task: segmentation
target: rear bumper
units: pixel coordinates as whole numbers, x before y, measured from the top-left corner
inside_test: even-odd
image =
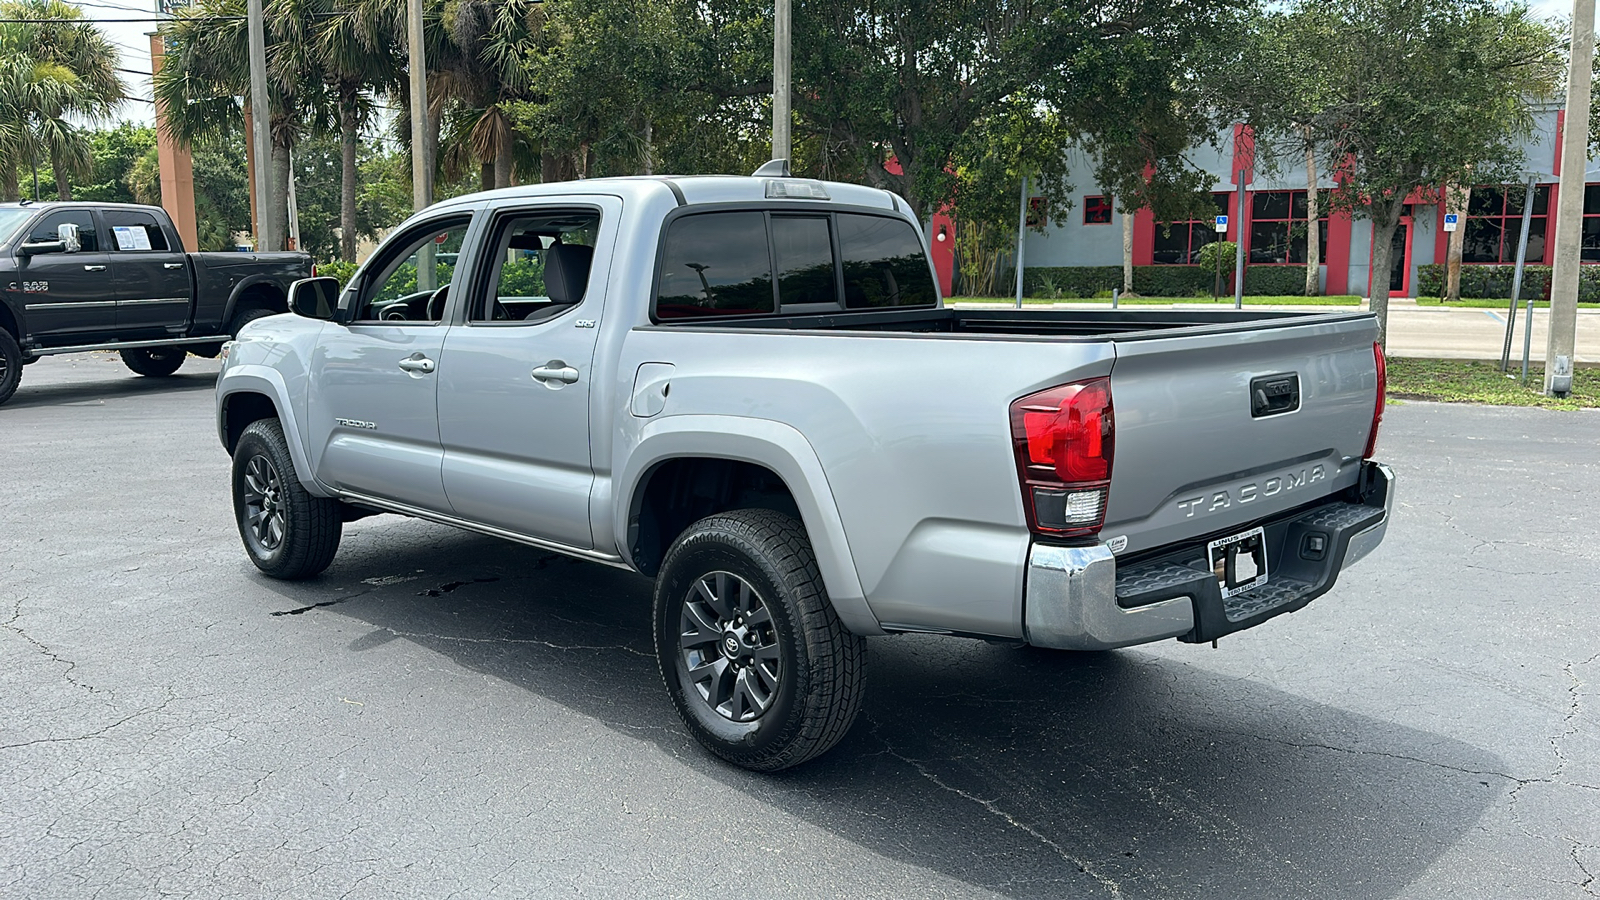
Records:
[[[1358,487],[1316,506],[1263,524],[1272,553],[1272,580],[1261,587],[1224,600],[1214,575],[1205,567],[1202,541],[1120,569],[1114,556],[1105,546],[1067,547],[1035,542],[1030,549],[1024,601],[1024,630],[1029,644],[1057,649],[1104,650],[1172,638],[1193,642],[1209,641],[1301,608],[1333,586],[1339,572],[1369,554],[1384,538],[1393,504],[1393,473],[1386,465],[1365,463]],[[1310,559],[1302,548],[1316,535],[1323,537],[1324,554]]]

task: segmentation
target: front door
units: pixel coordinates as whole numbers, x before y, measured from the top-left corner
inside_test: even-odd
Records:
[[[1389,297],[1409,297],[1409,276],[1411,264],[1410,250],[1411,244],[1410,237],[1412,226],[1412,217],[1404,216],[1394,233],[1391,246],[1389,289]]]
[[[72,253],[56,252],[27,256],[16,254],[15,291],[21,295],[29,333],[42,343],[59,345],[85,342],[98,333],[109,335],[116,330],[116,301],[109,270],[109,258],[102,245],[93,213],[87,209],[64,209],[42,216],[29,230],[24,240],[28,242],[57,241],[59,225],[69,223],[78,225],[81,250]]]
[[[450,512],[443,490],[436,394],[448,324],[441,315],[454,277],[454,264],[437,264],[440,249],[458,251],[471,220],[459,214],[422,223],[395,237],[368,265],[340,303],[350,317],[347,325],[329,323],[320,336],[310,365],[307,434],[319,480],[342,490],[439,513]]]
[[[487,229],[488,262],[475,268],[484,275],[465,299],[464,323],[451,329],[446,340],[439,384],[440,435],[444,448],[444,485],[456,513],[464,518],[580,549],[593,548],[588,505],[594,480],[590,443],[590,404],[594,354],[606,287],[606,271],[621,211],[620,201],[607,196],[576,205],[504,208]]]
[[[173,235],[169,236],[152,214],[136,210],[108,209],[102,213],[110,239],[108,243],[118,305],[118,327],[123,336],[157,338],[187,330],[192,306],[192,289],[187,257]]]

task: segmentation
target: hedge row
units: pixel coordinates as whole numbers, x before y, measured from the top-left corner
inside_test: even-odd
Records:
[[[1460,296],[1464,298],[1509,298],[1515,271],[1515,265],[1483,265],[1473,264],[1461,266]],[[1547,298],[1553,267],[1544,265],[1526,265],[1520,298]],[[1441,264],[1419,265],[1419,297],[1443,297],[1445,293],[1446,267]],[[1600,303],[1600,267],[1586,265],[1580,268],[1578,302]]]
[[[1027,267],[1024,271],[1024,294],[1033,297],[1050,296],[1052,288],[1066,298],[1092,297],[1098,293],[1122,288],[1122,270],[1121,266],[1070,266],[1066,267]],[[1152,265],[1134,267],[1134,287],[1137,294],[1152,297],[1191,297],[1211,294],[1214,287],[1214,271],[1198,266]],[[1249,295],[1294,295],[1304,292],[1305,266],[1247,266],[1244,292]],[[1231,295],[1233,272],[1229,269],[1223,273],[1223,293]]]

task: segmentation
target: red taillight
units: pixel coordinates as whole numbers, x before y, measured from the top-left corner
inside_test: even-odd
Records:
[[[1009,409],[1026,513],[1031,531],[1062,536],[1093,536],[1102,528],[1108,498],[1114,447],[1114,420],[1109,378],[1099,378],[1055,387],[1014,401]]]
[[[1374,342],[1373,347],[1377,379],[1377,394],[1369,438],[1364,453],[1364,459],[1371,459],[1374,454],[1376,442],[1385,409],[1386,397],[1386,364],[1385,357],[1381,344]]]

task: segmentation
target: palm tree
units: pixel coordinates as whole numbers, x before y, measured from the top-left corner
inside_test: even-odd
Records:
[[[56,0],[14,0],[0,4],[0,20],[37,20],[0,25],[0,199],[17,199],[19,195],[17,164],[28,159],[36,169],[41,157],[49,159],[54,171],[59,199],[70,199],[70,177],[87,175],[92,162],[88,140],[74,120],[94,123],[106,119],[127,94],[116,72],[118,53],[102,33],[74,7]]]

